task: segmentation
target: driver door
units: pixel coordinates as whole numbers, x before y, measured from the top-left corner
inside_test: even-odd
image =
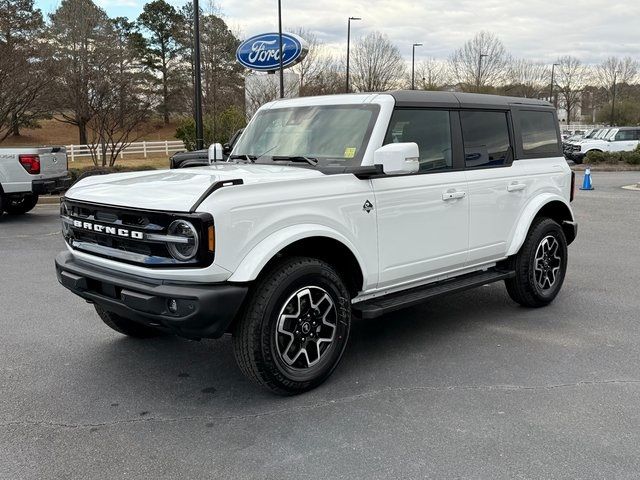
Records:
[[[462,169],[457,169],[454,159],[462,157],[453,145],[460,145],[461,141],[452,141],[460,135],[457,113],[439,109],[396,109],[391,120],[385,143],[400,142],[416,142],[420,152],[420,169],[418,173],[409,175],[383,176],[372,179],[378,227],[379,279],[378,288],[382,288],[419,281],[449,271],[464,267],[467,260],[469,233],[469,203],[465,174]]]

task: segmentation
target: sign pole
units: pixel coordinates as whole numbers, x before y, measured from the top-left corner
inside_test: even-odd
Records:
[[[203,123],[202,112],[201,70],[200,38],[199,27],[199,0],[193,0],[194,14],[194,111],[196,131],[196,150],[202,150],[204,146]]]
[[[282,24],[281,1],[282,0],[278,0],[278,13],[279,35],[279,71],[280,93],[280,98],[284,98],[284,85],[283,62],[283,47]]]

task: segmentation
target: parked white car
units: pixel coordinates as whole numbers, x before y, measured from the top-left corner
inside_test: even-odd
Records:
[[[238,366],[249,378],[279,394],[293,394],[316,387],[334,371],[348,342],[352,313],[367,320],[441,295],[504,280],[511,299],[527,307],[542,307],[557,296],[564,279],[568,257],[567,246],[576,238],[577,226],[570,206],[575,178],[562,156],[556,111],[549,103],[531,99],[444,92],[401,91],[389,93],[296,98],[268,103],[257,112],[234,147],[230,161],[200,168],[117,174],[86,178],[69,189],[60,207],[66,250],[55,259],[58,279],[67,289],[94,304],[101,319],[117,332],[141,338],[167,332],[189,338],[215,338],[230,331]]]
[[[590,139],[585,140],[572,145],[571,151],[566,156],[578,163],[582,163],[584,159],[589,152],[608,152],[631,151],[635,149],[640,142],[640,127],[622,127],[618,128],[612,128],[608,129],[603,137]]]
[[[37,147],[19,148],[0,148],[0,216],[3,211],[12,214],[23,214],[34,208],[37,203],[39,195],[59,192],[68,188],[71,182],[67,169],[67,158],[65,149],[61,147]]]

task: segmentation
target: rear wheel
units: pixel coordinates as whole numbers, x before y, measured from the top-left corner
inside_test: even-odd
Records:
[[[32,210],[36,205],[38,201],[39,196],[35,194],[28,194],[18,198],[13,199],[11,198],[5,199],[5,203],[4,208],[6,212],[13,215],[17,215],[24,214]]]
[[[551,303],[558,293],[563,283],[567,266],[567,244],[565,235],[560,225],[552,219],[546,218],[539,218],[531,227],[523,245],[517,255],[512,258],[512,266],[515,271],[515,277],[505,281],[508,293],[514,301],[528,307],[540,307]]]
[[[95,309],[98,314],[104,323],[111,328],[121,334],[137,338],[146,338],[163,335],[165,333],[160,330],[136,322],[125,318],[111,312],[106,311],[101,307],[95,304]]]
[[[329,377],[340,361],[348,340],[351,318],[350,295],[342,279],[330,265],[320,260],[306,257],[298,257],[285,260],[276,266],[256,284],[243,316],[236,326],[233,340],[235,357],[242,372],[252,380],[278,394],[289,395],[303,392],[316,387]]]

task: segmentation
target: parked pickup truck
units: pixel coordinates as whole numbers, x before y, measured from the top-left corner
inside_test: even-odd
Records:
[[[221,149],[215,144],[208,149],[189,151],[184,151],[178,152],[170,157],[170,169],[189,168],[201,166],[205,166],[217,161],[226,161],[235,144],[244,129],[240,129],[233,134],[228,143],[223,144]]]
[[[236,361],[245,376],[279,394],[299,393],[316,387],[335,370],[347,345],[353,313],[365,321],[449,293],[503,281],[511,298],[525,307],[542,307],[553,301],[563,284],[568,260],[567,246],[576,238],[577,226],[570,204],[576,181],[562,154],[558,121],[552,104],[532,99],[446,92],[400,91],[390,93],[341,95],[280,100],[261,106],[235,145],[228,162],[217,162],[204,167],[89,177],[73,185],[61,203],[62,232],[67,248],[56,257],[57,278],[64,287],[93,304],[104,324],[125,335],[147,337],[167,332],[192,339],[215,338],[231,332]]]
[[[0,215],[4,211],[10,214],[23,214],[34,208],[37,203],[39,195],[61,192],[67,189],[72,182],[68,172],[66,150],[62,147],[30,147],[28,148],[0,148]]]

